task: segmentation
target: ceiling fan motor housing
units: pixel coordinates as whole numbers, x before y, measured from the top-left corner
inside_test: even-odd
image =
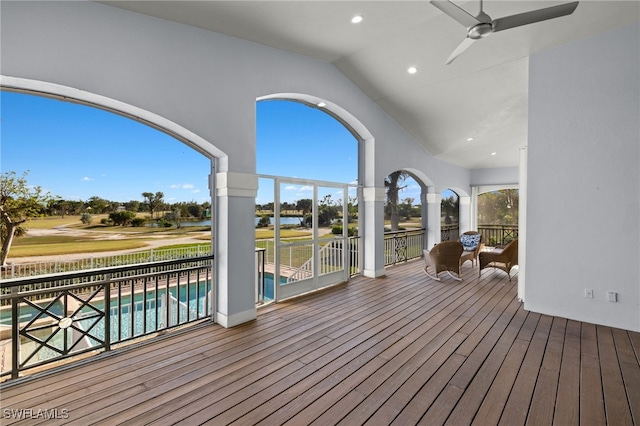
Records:
[[[493,32],[493,27],[491,23],[481,23],[471,27],[468,31],[468,37],[472,39],[480,39],[485,37],[489,35]]]

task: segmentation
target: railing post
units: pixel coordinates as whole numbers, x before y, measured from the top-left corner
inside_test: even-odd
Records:
[[[11,348],[12,354],[12,367],[11,378],[14,379],[18,377],[19,365],[19,327],[18,318],[19,320],[18,311],[18,287],[14,286],[11,289],[11,303],[12,311],[11,315],[12,319],[12,344]]]
[[[105,323],[105,337],[104,335],[105,343],[105,351],[110,351],[111,337],[111,325],[110,316],[111,310],[111,298],[110,294],[111,284],[111,274],[106,274],[105,277],[104,295]]]

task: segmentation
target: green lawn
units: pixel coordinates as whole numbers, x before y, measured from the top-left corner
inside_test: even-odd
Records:
[[[210,233],[202,234],[203,232],[210,231],[210,227],[203,227],[169,228],[108,226],[99,224],[100,219],[108,215],[93,215],[93,224],[89,225],[82,224],[79,216],[70,216],[30,220],[27,224],[27,229],[39,230],[60,227],[65,227],[72,230],[81,230],[92,231],[81,236],[73,235],[31,236],[28,235],[14,239],[9,256],[9,261],[13,258],[21,257],[63,255],[135,249],[145,247],[145,240],[148,236],[161,234],[166,237],[167,245],[161,248],[173,248],[186,246],[171,243],[172,239],[196,234],[193,239],[207,241],[211,239]],[[293,240],[310,238],[313,233],[309,230],[283,229],[280,234],[281,238]],[[256,229],[256,240],[273,239],[275,235],[273,229]],[[123,238],[109,239],[110,234],[120,234]],[[331,233],[321,238],[334,238]]]
[[[136,239],[118,240],[102,240],[86,239],[68,236],[44,236],[42,237],[24,237],[15,239],[9,254],[9,259],[19,257],[72,254],[98,252],[132,249],[144,247],[146,245],[143,240]]]

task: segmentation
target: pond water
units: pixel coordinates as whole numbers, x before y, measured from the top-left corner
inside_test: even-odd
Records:
[[[299,225],[303,217],[281,217],[280,220],[281,225]],[[196,226],[211,226],[211,221],[209,218],[208,220],[194,221],[189,221],[181,222],[181,225],[185,227]],[[270,217],[270,225],[274,225],[274,217]],[[255,224],[257,225],[260,219],[259,217],[255,217]]]

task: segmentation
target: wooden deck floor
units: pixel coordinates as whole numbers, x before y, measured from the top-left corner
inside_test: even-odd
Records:
[[[481,279],[467,262],[462,284],[445,276],[441,284],[425,277],[420,261],[390,268],[385,279],[358,278],[345,285],[260,309],[258,320],[229,330],[207,323],[185,333],[175,333],[154,342],[119,351],[79,366],[2,387],[2,424],[13,423],[9,410],[30,409],[33,417],[41,410],[57,409],[60,424],[113,424],[308,425],[411,425],[415,424],[486,425],[640,425],[640,334],[621,330],[526,312],[516,298],[517,278],[510,283],[502,271],[484,271]],[[24,422],[54,424],[41,418]]]

